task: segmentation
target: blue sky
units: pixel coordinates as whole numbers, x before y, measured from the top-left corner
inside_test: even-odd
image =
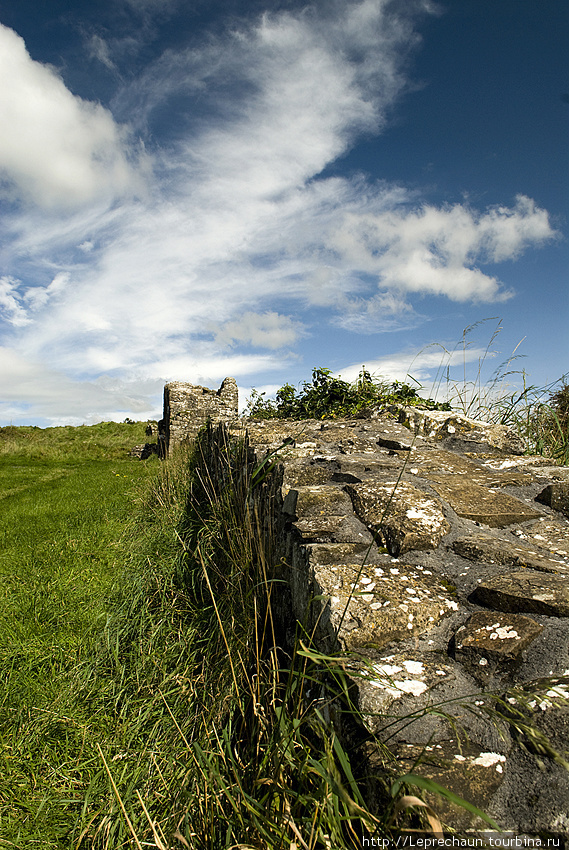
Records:
[[[445,0],[265,1],[87,0],[6,0],[0,10],[0,423],[44,425],[159,416],[164,381],[181,379],[216,387],[226,375],[236,376],[243,401],[251,387],[268,391],[309,378],[313,366],[324,366],[353,379],[363,363],[376,374],[403,380],[408,372],[428,390],[442,363],[460,380],[465,357],[459,343],[464,329],[479,322],[468,336],[466,359],[474,374],[500,318],[502,324],[484,368],[488,374],[515,351],[513,368],[526,370],[529,383],[545,385],[568,371],[569,267],[568,229],[569,13],[565,0]]]

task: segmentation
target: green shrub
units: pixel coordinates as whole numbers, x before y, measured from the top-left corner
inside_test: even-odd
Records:
[[[304,382],[298,392],[289,382],[277,391],[275,401],[265,398],[264,394],[253,390],[247,408],[247,415],[254,419],[283,418],[296,420],[311,418],[317,419],[338,418],[362,415],[373,410],[383,410],[394,404],[401,404],[431,409],[451,410],[450,405],[446,402],[440,403],[430,398],[426,399],[420,396],[417,389],[405,383],[396,381],[391,383],[373,378],[363,365],[356,382],[350,383],[332,375],[331,370],[324,368],[313,368],[311,382]]]

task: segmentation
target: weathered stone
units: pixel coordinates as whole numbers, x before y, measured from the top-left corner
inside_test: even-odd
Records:
[[[376,434],[376,442],[379,446],[390,449],[408,451],[424,443],[424,439],[421,435],[415,434],[394,419],[383,416],[377,421],[380,428]]]
[[[146,459],[152,455],[158,453],[158,444],[153,444],[147,443],[140,445],[134,446],[129,453],[129,457],[135,457],[139,459]]]
[[[325,445],[331,446],[338,450],[341,454],[350,454],[354,452],[372,454],[376,451],[376,444],[372,432],[362,434],[361,432],[356,433],[345,425],[333,423],[323,423],[321,429],[318,442],[320,446]]]
[[[349,455],[339,455],[337,459],[340,467],[340,472],[333,475],[333,480],[346,483],[359,483],[364,480],[382,478],[396,474],[401,467],[400,457],[393,452],[389,453],[385,450],[380,449],[373,455],[355,452]],[[354,482],[353,478],[360,479]]]
[[[373,538],[363,523],[351,514],[346,515],[333,515],[311,516],[297,520],[293,526],[304,544],[313,543],[353,543],[364,542],[369,545],[373,542]]]
[[[245,420],[244,424],[252,444],[258,447],[274,449],[281,445],[286,438],[290,438],[301,443],[307,439],[307,433],[313,441],[312,435],[317,429],[317,424],[313,419],[300,422],[292,420]]]
[[[535,509],[516,498],[503,493],[495,493],[480,485],[472,483],[468,480],[458,480],[454,477],[449,476],[445,478],[439,475],[433,483],[433,487],[442,498],[447,501],[458,515],[469,520],[493,527],[502,527],[535,519],[540,515]]]
[[[340,487],[332,485],[319,485],[314,486],[305,486],[296,488],[297,496],[295,507],[296,518],[303,519],[309,517],[317,517],[337,515],[344,516],[351,514],[352,506],[349,497]]]
[[[164,386],[164,412],[159,428],[164,440],[167,452],[171,454],[174,447],[183,441],[196,436],[199,429],[210,419],[213,423],[222,421],[226,422],[238,418],[238,388],[234,378],[229,377],[224,379],[218,391],[184,382],[172,382]]]
[[[430,584],[410,576],[404,566],[391,568],[374,564],[331,564],[323,565],[316,563],[313,567],[316,593],[327,596],[328,619],[332,628],[340,630],[337,635],[342,646],[346,649],[360,649],[366,647],[380,648],[395,641],[425,632],[448,613],[456,610],[459,604],[449,596],[447,590],[435,580]]]
[[[469,418],[456,412],[432,411],[411,407],[400,407],[399,412],[400,420],[406,422],[413,431],[426,437],[436,442],[461,443],[467,447],[492,448],[502,452],[513,454],[523,454],[525,448],[522,441],[517,432],[503,425],[496,425]]]
[[[390,724],[387,715],[404,717],[408,714],[418,711],[432,699],[431,691],[455,682],[462,669],[440,653],[428,653],[419,657],[415,652],[396,649],[386,655],[367,663],[359,665],[357,682],[360,694],[360,706],[367,728],[379,734],[383,726]],[[422,723],[414,728],[411,734],[412,740],[422,740],[425,723],[424,718]],[[427,733],[427,741],[431,734]]]
[[[294,488],[288,491],[283,501],[283,513],[294,521],[296,530],[304,543],[334,542],[341,543],[372,542],[372,538],[365,526],[353,514],[349,497],[339,487],[322,485]]]
[[[408,465],[408,470],[422,478],[430,479],[434,476],[442,475],[444,477],[450,475],[471,477],[476,474],[481,474],[484,470],[480,465],[469,459],[455,453],[443,449],[425,448],[414,452]]]
[[[450,527],[444,516],[441,506],[436,500],[405,482],[370,483],[347,485],[345,489],[351,497],[356,513],[367,527],[371,529],[384,544],[392,555],[397,556],[413,549],[421,550],[436,549],[444,535],[448,533]]]
[[[472,595],[473,601],[490,608],[513,613],[521,611],[557,617],[569,617],[569,586],[565,576],[540,574],[528,571],[510,573],[482,581]]]
[[[423,450],[414,452],[407,471],[420,477],[431,481],[440,480],[445,481],[449,475],[458,476],[466,476],[470,482],[488,487],[523,486],[532,482],[532,476],[526,472],[513,471],[509,468],[497,469],[475,461],[452,452],[441,449]]]
[[[394,752],[400,773],[415,773],[440,784],[487,815],[492,799],[502,784],[509,757],[499,752],[485,752],[473,742],[452,739],[424,745],[410,743],[398,745]],[[440,794],[426,792],[424,798],[443,823],[452,823],[453,829],[460,833],[468,832],[470,836],[458,835],[457,846],[484,846],[487,842],[472,836],[472,830],[484,830],[483,835],[487,835],[488,824],[477,815]],[[501,833],[497,833],[495,837],[500,838]],[[506,847],[516,845],[505,843]],[[451,835],[446,841],[453,840]]]
[[[340,465],[335,459],[327,461],[323,459],[312,458],[310,459],[292,459],[286,464],[285,469],[283,483],[285,489],[293,487],[325,484],[331,481],[334,473],[340,471]]]
[[[529,568],[543,572],[569,572],[569,565],[561,560],[555,560],[538,552],[537,547],[531,548],[522,544],[517,544],[501,538],[497,538],[482,534],[474,534],[467,537],[457,538],[452,545],[453,550],[462,557],[472,560],[487,563]]]
[[[533,546],[537,546],[553,555],[565,561],[569,561],[569,522],[562,519],[558,520],[546,518],[542,518],[537,522],[530,526],[526,526],[522,529],[517,529],[514,533],[522,540],[526,541]]]
[[[569,517],[569,483],[555,483],[547,486],[536,496],[536,500],[551,507],[552,508],[563,513],[567,517]]]
[[[303,547],[312,565],[344,564],[349,563],[356,564],[360,564],[366,561],[370,562],[370,547],[369,543],[320,543],[308,544]]]
[[[522,652],[543,630],[543,626],[532,619],[523,615],[498,612],[476,612],[455,634],[455,657],[463,663],[467,662],[478,666],[486,667],[489,661],[494,665],[506,662],[518,660]]]

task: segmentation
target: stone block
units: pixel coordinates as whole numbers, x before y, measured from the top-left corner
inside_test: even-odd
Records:
[[[365,483],[345,486],[357,514],[362,521],[384,544],[392,555],[397,556],[413,549],[422,550],[436,549],[444,535],[448,533],[450,527],[444,516],[441,505],[434,499],[416,488],[404,482]]]
[[[545,574],[527,570],[493,577],[481,582],[471,596],[474,602],[493,609],[510,613],[525,612],[555,617],[569,617],[569,587],[566,576]]]
[[[310,569],[313,576],[315,594],[324,598],[327,611],[326,618],[333,629],[339,629],[337,637],[341,645],[348,650],[361,649],[365,647],[381,648],[393,642],[419,635],[432,628],[441,618],[457,609],[458,605],[445,588],[435,580],[429,583],[411,576],[412,568],[382,566],[375,564],[320,564],[317,552],[310,560]]]
[[[525,447],[517,432],[503,425],[496,425],[467,417],[459,413],[443,411],[432,411],[411,407],[399,407],[399,420],[406,422],[413,431],[436,442],[447,444],[451,447],[460,450],[468,449],[484,451],[490,449],[509,454],[523,454]]]
[[[554,483],[547,486],[536,496],[536,500],[551,507],[555,510],[559,511],[569,518],[569,483]]]
[[[412,743],[400,744],[395,751],[399,772],[403,773],[415,773],[432,780],[487,814],[493,798],[503,783],[508,763],[508,756],[498,752],[485,752],[474,742],[449,739],[422,745]],[[423,797],[444,823],[451,823],[458,834],[456,847],[492,847],[483,838],[488,835],[488,824],[474,813],[439,794],[427,791]],[[441,846],[452,846],[453,836],[446,835]],[[506,838],[503,847],[515,847],[515,843],[510,844]],[[476,830],[481,830],[481,837],[476,837]],[[433,848],[438,845],[433,835]],[[494,836],[498,839],[503,835],[497,832]],[[501,846],[498,840],[496,846]]]
[[[498,612],[476,612],[467,623],[459,628],[455,636],[455,657],[463,663],[474,665],[476,668],[485,667],[489,664],[493,667],[506,663],[519,660],[522,652],[543,630],[543,626],[531,618],[518,614]]]
[[[369,545],[373,542],[373,538],[363,523],[351,514],[334,515],[328,514],[307,516],[295,521],[294,526],[303,543],[357,543],[364,542]]]
[[[551,558],[537,551],[537,547],[532,547],[483,534],[474,534],[467,537],[457,538],[452,545],[453,550],[462,557],[469,560],[493,564],[530,568],[538,571],[554,573],[558,572],[569,573],[569,565],[563,561]]]
[[[566,562],[569,562],[569,522],[563,519],[555,520],[543,516],[539,521],[522,529],[518,529],[514,532],[519,539],[543,550]]]
[[[459,479],[453,476],[438,476],[432,485],[441,498],[448,502],[453,509],[459,516],[487,526],[501,528],[517,523],[522,523],[536,518],[540,515],[535,509],[516,498],[503,493],[497,493],[490,490],[465,478]]]

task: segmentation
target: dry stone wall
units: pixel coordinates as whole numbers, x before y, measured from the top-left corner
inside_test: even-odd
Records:
[[[382,758],[377,742],[386,743],[400,763],[401,773],[416,771],[473,802],[514,835],[569,837],[569,774],[561,761],[569,759],[569,469],[555,466],[540,457],[523,457],[517,438],[506,430],[456,416],[401,410],[396,413],[405,425],[389,414],[366,420],[234,422],[229,430],[235,437],[247,434],[249,463],[257,464],[289,438],[292,442],[280,451],[281,464],[262,495],[265,529],[275,552],[275,569],[289,584],[284,615],[293,634],[296,619],[315,634],[323,651],[348,651],[354,684],[366,728],[361,730],[370,777]],[[434,804],[448,825],[460,831],[485,827],[476,816],[438,798]],[[378,791],[371,778],[367,791],[370,801]],[[210,435],[208,452],[216,452]]]

